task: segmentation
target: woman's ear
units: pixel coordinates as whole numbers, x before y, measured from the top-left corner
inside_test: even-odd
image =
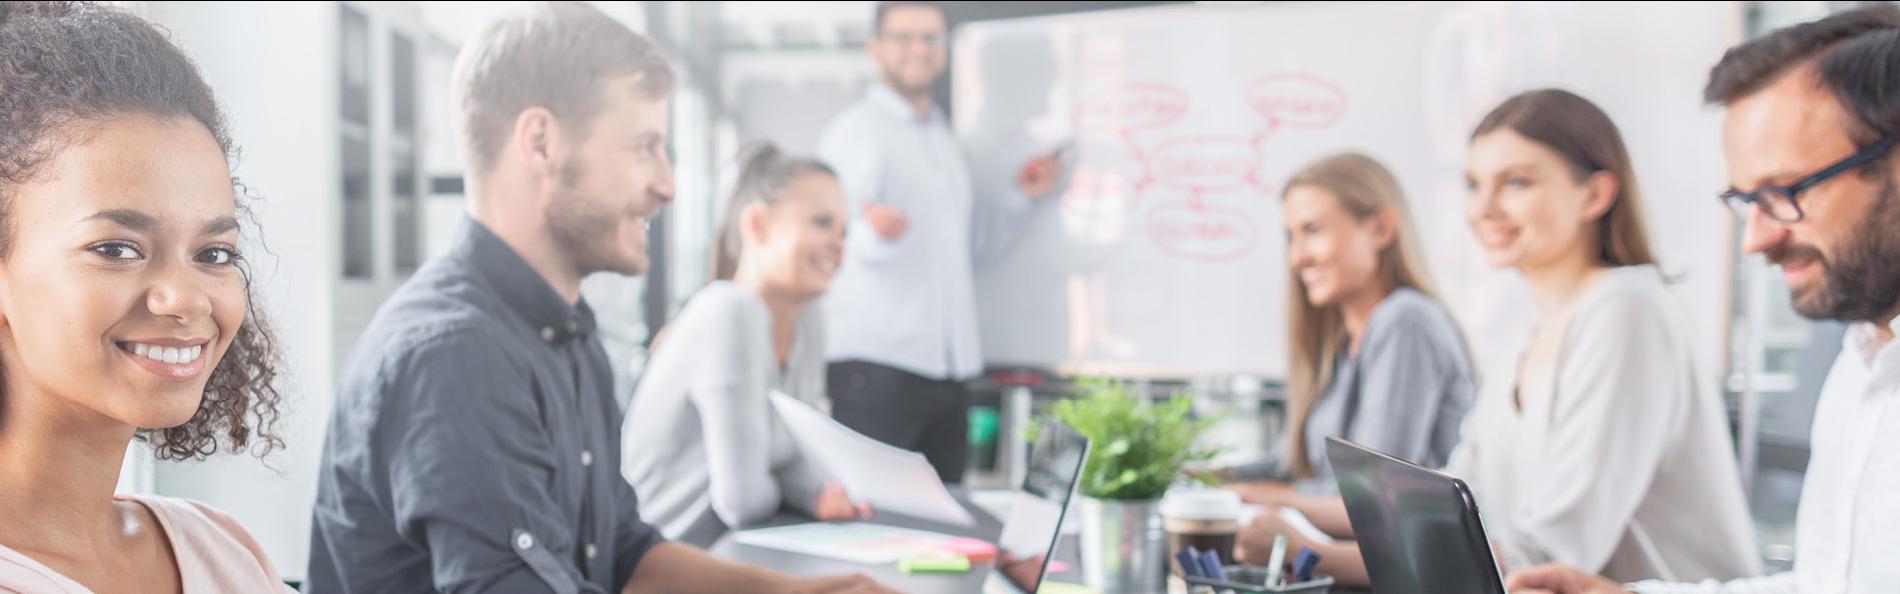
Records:
[[[768,213],[765,205],[760,202],[754,202],[744,207],[740,214],[739,223],[742,241],[749,243],[767,243],[769,234]]]
[[[1396,241],[1401,223],[1400,216],[1396,209],[1389,207],[1382,207],[1376,215],[1369,221],[1371,225],[1377,247],[1382,250],[1391,247]]]
[[[0,266],[0,329],[10,328],[10,318],[7,305],[11,302],[3,297],[11,294],[6,290],[10,286],[10,282],[7,277],[4,266]]]
[[[1583,211],[1585,222],[1595,222],[1602,218],[1615,204],[1620,193],[1620,184],[1616,176],[1607,171],[1598,171],[1585,180],[1587,194],[1585,200]]]

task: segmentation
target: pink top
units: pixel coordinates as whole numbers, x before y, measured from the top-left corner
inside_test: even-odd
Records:
[[[189,500],[147,495],[119,495],[117,499],[141,503],[157,518],[175,554],[184,592],[198,594],[294,592],[283,583],[258,544],[230,517],[204,504]],[[27,556],[0,545],[0,594],[92,594],[90,590]]]

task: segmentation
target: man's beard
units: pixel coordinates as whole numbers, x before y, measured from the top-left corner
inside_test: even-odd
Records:
[[[548,230],[557,247],[564,252],[581,278],[596,272],[613,272],[630,276],[644,274],[646,266],[637,259],[628,257],[617,244],[619,227],[632,215],[603,204],[594,196],[588,195],[578,187],[583,171],[578,163],[571,163],[561,169],[560,175],[561,191],[547,207],[545,215]]]
[[[1786,244],[1769,249],[1764,255],[1770,263],[1811,261],[1822,267],[1821,284],[1806,291],[1790,288],[1792,300],[1797,312],[1810,319],[1832,319],[1847,322],[1861,322],[1879,320],[1892,313],[1900,299],[1900,186],[1890,177],[1882,187],[1874,205],[1830,262],[1812,245]]]

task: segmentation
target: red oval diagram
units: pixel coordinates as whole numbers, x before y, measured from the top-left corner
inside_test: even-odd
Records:
[[[1189,106],[1189,98],[1185,91],[1159,84],[1135,83],[1093,95],[1077,104],[1075,111],[1076,126],[1079,130],[1109,134],[1124,134],[1138,130],[1169,125],[1181,120]]]
[[[1232,137],[1188,137],[1169,141],[1156,148],[1148,159],[1147,168],[1148,178],[1156,184],[1194,192],[1208,192],[1232,190],[1256,184],[1256,174],[1262,160],[1262,154],[1251,139]]]
[[[1258,240],[1258,228],[1242,211],[1218,206],[1177,203],[1158,206],[1149,212],[1146,222],[1149,236],[1162,250],[1175,257],[1206,262],[1216,262],[1237,259],[1250,253]]]
[[[1332,126],[1343,117],[1348,104],[1346,95],[1338,86],[1310,74],[1302,73],[1268,75],[1255,81],[1249,88],[1248,103],[1261,117],[1276,125],[1307,129],[1322,129]]]

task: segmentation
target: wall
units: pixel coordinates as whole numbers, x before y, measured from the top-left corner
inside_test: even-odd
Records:
[[[147,15],[172,31],[175,40],[196,59],[227,112],[235,141],[242,149],[235,172],[263,201],[254,206],[260,227],[245,228],[246,241],[261,239],[266,249],[248,248],[261,307],[275,324],[289,369],[280,386],[288,404],[280,428],[288,447],[263,460],[225,455],[203,463],[160,463],[153,483],[160,494],[201,500],[230,513],[255,536],[286,577],[302,577],[308,546],[309,510],[314,500],[315,474],[332,393],[331,334],[332,303],[327,281],[336,276],[337,165],[334,48],[335,3],[325,2],[268,4],[250,3],[168,2],[147,5]]]

